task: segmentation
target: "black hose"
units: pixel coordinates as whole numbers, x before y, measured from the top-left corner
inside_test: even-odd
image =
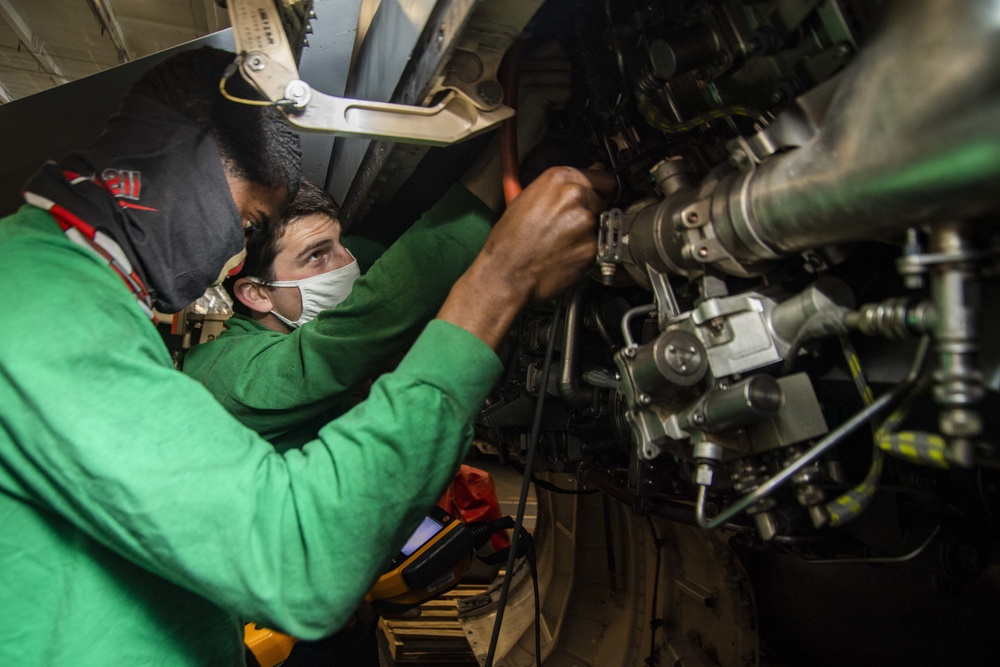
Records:
[[[539,386],[539,393],[529,439],[524,467],[527,472],[522,478],[522,484],[506,568],[506,572],[498,601],[496,616],[487,655],[484,663],[485,667],[492,667],[507,600],[517,552],[517,548],[523,523],[528,494],[531,483],[531,476],[539,435],[542,414],[552,360],[558,321],[562,308],[561,297],[556,306],[555,320],[550,330],[546,348],[541,379]],[[540,665],[541,656],[536,654],[536,661]]]

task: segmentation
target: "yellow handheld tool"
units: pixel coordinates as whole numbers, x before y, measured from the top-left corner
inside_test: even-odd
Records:
[[[511,517],[503,517],[494,521],[465,524],[436,506],[424,519],[368,593],[366,599],[378,614],[398,614],[409,610],[454,587],[471,565],[476,550],[484,546],[495,532],[514,526]],[[286,659],[297,639],[254,624],[246,624],[245,641],[262,667],[274,667]]]
[[[436,506],[425,518],[404,545],[387,569],[370,590],[366,598],[378,613],[400,613],[417,606],[457,585],[461,576],[470,567],[476,550],[482,547],[496,531],[513,526],[509,516],[495,521],[465,524]]]

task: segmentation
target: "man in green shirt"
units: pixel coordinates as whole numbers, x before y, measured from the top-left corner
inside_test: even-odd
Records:
[[[46,166],[25,188],[26,206],[0,222],[0,284],[5,286],[0,342],[0,665],[243,665],[242,619],[249,618],[305,639],[326,636],[349,617],[393,548],[406,538],[451,477],[467,448],[474,414],[501,371],[495,351],[521,307],[533,300],[552,298],[578,279],[594,259],[596,214],[614,183],[605,173],[549,169],[508,208],[467,270],[396,370],[379,378],[365,401],[319,431],[317,439],[283,454],[233,418],[200,384],[176,370],[150,318],[153,307],[170,313],[192,301],[242,259],[245,234],[277,217],[298,187],[301,157],[277,111],[223,100],[217,86],[234,55],[209,49],[184,53],[153,69],[137,83],[92,150]],[[254,97],[254,90],[233,78],[226,84],[232,97]]]
[[[314,439],[322,426],[347,411],[356,402],[356,388],[386,369],[412,342],[441,306],[449,290],[481,250],[502,198],[498,146],[493,142],[442,199],[383,253],[364,238],[342,239],[338,205],[328,193],[305,181],[280,220],[248,239],[246,260],[240,272],[226,282],[236,312],[217,339],[194,347],[186,356],[182,370],[204,384],[235,417],[283,451]],[[550,110],[564,105],[570,94],[570,63],[550,46],[525,63],[518,132],[520,155],[526,155],[542,139]],[[374,625],[361,623],[320,644],[298,644],[289,659],[293,665],[305,654],[327,655],[327,665],[343,658],[356,665],[376,664]],[[367,270],[362,276],[356,253]],[[281,379],[261,383],[260,377]]]
[[[328,194],[305,182],[281,221],[250,240],[246,262],[231,288],[237,313],[227,322],[225,331],[216,340],[193,347],[185,356],[183,370],[202,383],[239,420],[283,451],[314,439],[320,427],[348,410],[354,404],[353,390],[382,371],[408,347],[440,307],[453,284],[469,266],[487,238],[495,213],[461,185],[453,186],[446,196],[395,242],[358,278],[358,262],[341,242],[335,206]]]
[[[227,283],[236,313],[218,339],[192,348],[185,357],[183,371],[202,382],[235,417],[283,451],[314,439],[319,428],[352,406],[352,390],[382,371],[406,349],[441,306],[450,289],[481,250],[502,202],[501,175],[498,146],[492,142],[446,195],[395,242],[360,279],[357,263],[342,242],[336,202],[325,192],[305,183],[282,219],[248,240],[246,260],[240,272]],[[523,65],[517,135],[519,156],[527,155],[543,138],[551,111],[565,105],[570,95],[570,64],[555,41],[536,51]],[[365,250],[365,265],[372,263],[370,245]]]

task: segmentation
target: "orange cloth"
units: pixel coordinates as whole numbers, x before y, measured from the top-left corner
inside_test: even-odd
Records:
[[[491,475],[486,471],[463,464],[455,475],[451,484],[437,503],[440,508],[457,517],[464,522],[487,521],[498,519],[502,516],[495,485]],[[490,542],[496,551],[509,547],[510,543],[507,531],[499,531],[492,536]]]

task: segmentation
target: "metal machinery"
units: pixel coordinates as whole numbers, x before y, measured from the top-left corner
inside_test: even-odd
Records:
[[[247,53],[239,68],[302,127],[430,142],[479,131],[504,115],[497,73],[502,55],[519,34],[531,44],[559,38],[574,64],[574,99],[553,121],[548,141],[524,161],[523,179],[550,164],[606,164],[619,180],[620,196],[599,222],[599,248],[592,275],[559,301],[523,312],[502,352],[507,371],[479,416],[480,435],[513,467],[523,466],[537,400],[544,397],[533,477],[539,498],[538,564],[543,582],[540,628],[545,665],[995,665],[1000,647],[1000,587],[996,567],[1000,511],[996,411],[1000,380],[996,286],[1000,167],[1000,0],[493,0],[383,1],[355,55],[346,97],[428,107],[432,112],[328,98],[297,78],[296,57],[309,29],[309,1],[231,0],[237,48]],[[326,186],[344,203],[344,223],[358,232],[375,231],[380,210],[404,219],[406,183],[426,185],[438,170],[416,167],[444,150],[338,137]],[[497,654],[504,665],[534,665],[530,584],[517,568]],[[476,651],[484,655],[497,602],[495,592],[462,605],[463,624]],[[423,123],[398,122],[400,113],[446,120],[428,137]],[[289,43],[254,41],[271,31],[280,13]],[[401,40],[402,20],[423,15],[414,40]]]
[[[426,25],[397,86],[378,99],[489,114],[500,108],[498,64],[519,31],[529,44],[560,39],[574,64],[574,102],[553,121],[548,141],[524,162],[523,179],[550,164],[605,163],[619,180],[620,198],[599,220],[599,249],[591,277],[558,302],[523,312],[503,352],[507,372],[479,416],[481,434],[509,464],[522,468],[530,444],[539,447],[533,470],[541,510],[536,537],[543,585],[540,629],[545,665],[749,665],[990,664],[1000,655],[1000,591],[995,563],[1000,512],[995,413],[999,384],[995,309],[1000,156],[1000,0],[549,0],[544,3],[440,1],[426,4]],[[418,163],[435,155],[384,141],[338,140],[328,187],[344,201],[345,222],[363,233],[382,208],[402,217],[404,182],[430,180]],[[533,665],[531,595],[518,568],[497,655],[504,665]],[[395,43],[391,15],[405,4],[384,2],[353,65],[347,96],[363,98],[378,69],[378,48]],[[277,86],[260,78],[262,61],[245,58],[242,72],[287,108],[293,122],[342,113],[325,102],[304,113],[307,94],[286,71]],[[494,592],[462,605],[463,624],[477,654],[484,655],[498,598]],[[544,398],[537,443],[527,442],[539,396]]]
[[[527,159],[522,177],[549,164],[604,162],[620,181],[620,199],[599,220],[599,250],[592,276],[559,302],[524,312],[507,342],[505,376],[479,417],[481,434],[514,467],[523,462],[537,397],[545,397],[534,470],[542,512],[538,537],[543,578],[542,643],[547,665],[740,665],[987,664],[1000,655],[995,561],[999,512],[995,414],[998,383],[994,309],[1000,145],[1000,3],[995,0],[548,0],[527,27],[532,42],[560,38],[574,61],[574,103],[553,121],[548,143]],[[532,665],[530,598],[513,594],[498,654],[506,665]],[[464,605],[464,623],[475,649],[484,654],[496,594]],[[546,365],[545,347],[552,337],[555,353]]]

